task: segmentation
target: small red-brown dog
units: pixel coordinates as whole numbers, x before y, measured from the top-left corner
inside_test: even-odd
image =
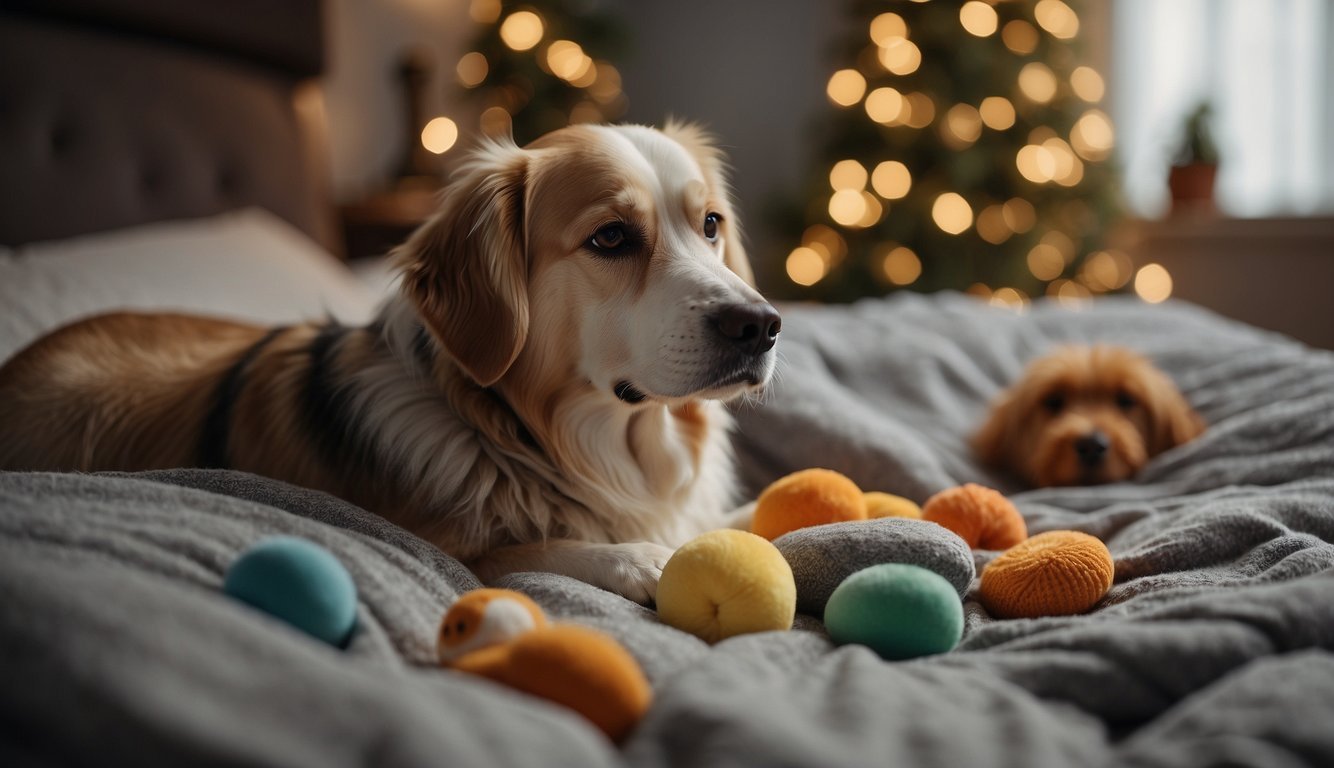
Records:
[[[988,421],[973,440],[977,452],[987,463],[1010,470],[1034,486],[1087,485],[1121,481],[1133,476],[1149,459],[1202,433],[1205,423],[1189,405],[1171,380],[1143,357],[1127,349],[1108,346],[1064,347],[1030,364],[1022,379],[1001,395],[993,405]]]

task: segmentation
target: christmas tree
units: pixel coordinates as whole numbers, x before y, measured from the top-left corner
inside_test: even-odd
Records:
[[[470,15],[480,26],[469,52],[462,56],[457,65],[457,81],[464,91],[464,99],[478,111],[480,132],[492,136],[511,135],[522,145],[550,131],[572,123],[611,121],[623,115],[628,103],[622,91],[620,74],[609,61],[621,52],[618,46],[624,38],[614,16],[601,7],[599,0],[529,0],[519,3],[497,0],[471,0]]]
[[[1062,0],[973,1],[964,3],[852,0],[855,33],[845,42],[848,66],[833,73],[826,88],[832,111],[822,122],[822,164],[811,183],[809,202],[784,216],[796,247],[786,258],[784,287],[789,296],[845,301],[906,286],[916,290],[963,289],[1016,306],[1041,292],[1074,300],[1125,286],[1131,267],[1125,255],[1101,249],[1104,230],[1113,213],[1112,174],[1107,162],[1115,141],[1111,120],[1098,106],[1105,92],[1101,76],[1079,60],[1079,14]]]

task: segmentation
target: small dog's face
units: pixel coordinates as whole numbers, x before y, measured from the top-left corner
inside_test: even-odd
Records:
[[[1122,347],[1066,347],[1032,363],[1022,378],[996,401],[987,422],[974,440],[980,456],[990,464],[1008,469],[1035,486],[1084,485],[1121,481],[1134,475],[1151,457],[1196,437],[1203,429],[1203,421],[1189,406],[1170,379],[1140,356]]]
[[[750,272],[715,150],[695,128],[673,125],[662,131],[636,126],[577,126],[551,133],[524,148],[495,143],[476,155],[452,189],[441,215],[405,247],[405,289],[440,342],[477,382],[489,386],[507,376],[547,382],[547,390],[581,382],[627,404],[731,397],[764,384],[773,370],[779,315],[750,285]]]

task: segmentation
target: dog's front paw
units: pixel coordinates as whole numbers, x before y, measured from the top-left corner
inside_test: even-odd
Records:
[[[663,568],[674,552],[672,548],[648,542],[608,545],[605,554],[609,561],[606,568],[601,570],[602,576],[595,585],[644,605],[655,599],[659,579]]]

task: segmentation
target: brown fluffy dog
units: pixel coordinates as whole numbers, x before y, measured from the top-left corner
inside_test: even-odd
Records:
[[[509,141],[490,143],[474,153],[446,194],[440,213],[395,254],[403,276],[401,291],[366,328],[326,322],[271,329],[206,318],[121,313],[84,320],[39,340],[0,368],[0,469],[131,470],[186,466],[224,467],[258,473],[339,495],[404,526],[469,564],[485,579],[528,569],[562,573],[642,601],[653,596],[660,569],[675,547],[705,530],[722,527],[737,491],[728,436],[731,419],[721,402],[759,390],[773,373],[780,316],[755,290],[716,150],[690,126],[669,125],[663,132],[640,126],[578,126],[557,131],[521,149]]]
[[[1202,420],[1192,409],[1169,378],[1139,354],[1117,346],[1065,347],[1032,363],[1022,378],[995,402],[987,422],[975,438],[974,445],[985,462],[1012,471],[1034,486],[1085,485],[1121,481],[1133,476],[1151,457],[1195,438],[1205,428]]]

